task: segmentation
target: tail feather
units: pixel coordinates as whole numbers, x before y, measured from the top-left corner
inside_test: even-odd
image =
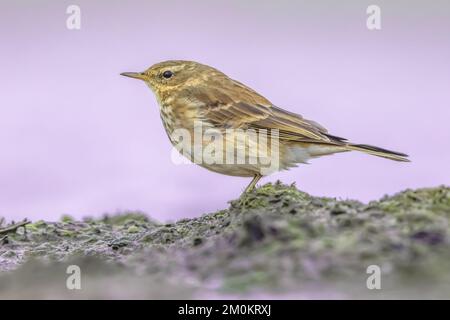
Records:
[[[393,160],[398,161],[407,162],[411,162],[409,161],[411,160],[407,159],[408,155],[403,153],[393,151],[374,146],[363,144],[348,144],[347,147],[350,150],[352,150],[364,152],[373,155]]]

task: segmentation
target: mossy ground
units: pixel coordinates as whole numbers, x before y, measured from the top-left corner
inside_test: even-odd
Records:
[[[38,221],[0,238],[0,297],[89,297],[112,298],[121,297],[144,298],[229,297],[336,298],[430,298],[435,297],[450,298],[450,188],[444,186],[436,188],[409,190],[365,204],[355,201],[313,197],[295,188],[277,183],[263,185],[241,199],[232,201],[228,209],[173,223],[159,223],[140,213],[128,213],[96,220],[75,221],[67,215],[55,223]],[[65,289],[66,268],[71,263],[82,267],[83,289],[75,292]],[[368,265],[378,265],[382,271],[382,290],[368,290],[366,285]]]

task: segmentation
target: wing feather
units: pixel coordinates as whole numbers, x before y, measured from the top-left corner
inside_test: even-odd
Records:
[[[308,142],[336,144],[339,141],[332,136],[327,134],[326,129],[314,122],[305,119],[299,115],[292,114],[273,106],[251,105],[241,102],[237,102],[208,108],[204,114],[205,120],[211,122],[217,127],[251,129],[259,130],[264,129],[268,130],[269,135],[271,129],[278,129],[280,139],[289,141]]]
[[[279,139],[287,141],[292,141],[316,143],[339,145],[343,144],[344,139],[328,135],[327,131],[324,127],[313,121],[305,119],[301,115],[284,110],[275,106],[265,98],[243,84],[228,78],[227,81],[215,84],[210,84],[207,88],[197,87],[192,89],[190,93],[202,106],[202,116],[204,120],[211,123],[216,127],[231,128],[252,129],[259,130],[266,129],[270,135],[270,129],[275,129],[279,130]]]

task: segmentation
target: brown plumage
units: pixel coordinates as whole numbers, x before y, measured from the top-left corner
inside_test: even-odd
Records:
[[[203,161],[198,164],[210,170],[224,174],[238,176],[253,176],[254,178],[245,191],[251,190],[262,175],[266,175],[279,170],[287,169],[312,158],[335,153],[355,150],[397,161],[409,161],[406,154],[388,150],[369,145],[349,143],[346,139],[329,134],[325,128],[313,121],[305,119],[300,115],[279,108],[252,89],[237,81],[230,78],[216,69],[196,62],[188,61],[167,61],[153,65],[143,73],[125,73],[121,75],[144,80],[155,94],[159,104],[162,121],[171,141],[175,145],[181,143],[172,133],[177,129],[182,128],[194,134],[195,124],[201,122],[205,128],[216,130],[222,134],[225,141],[235,143],[239,139],[246,140],[242,147],[249,153],[252,147],[261,148],[258,142],[246,132],[229,132],[230,129],[239,129],[261,133],[267,132],[269,141],[277,141],[276,147],[270,145],[269,150],[275,154],[279,162],[277,167],[262,173],[262,163],[207,163]],[[183,154],[194,161],[194,154]],[[230,153],[223,147],[224,158]],[[203,138],[202,143],[207,144],[209,140]]]

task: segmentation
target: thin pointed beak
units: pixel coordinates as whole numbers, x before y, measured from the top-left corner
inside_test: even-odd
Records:
[[[145,73],[129,72],[126,72],[119,74],[126,77],[128,77],[141,80],[147,80],[147,75],[146,77]]]

